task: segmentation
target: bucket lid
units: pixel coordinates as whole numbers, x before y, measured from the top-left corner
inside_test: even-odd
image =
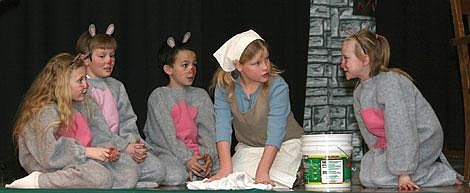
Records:
[[[312,135],[302,135],[302,136],[301,140],[304,142],[332,142],[347,143],[351,143],[352,139],[352,134],[316,134]]]

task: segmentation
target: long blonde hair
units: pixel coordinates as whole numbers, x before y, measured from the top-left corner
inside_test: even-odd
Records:
[[[45,107],[52,104],[56,104],[58,109],[59,120],[48,124],[45,128],[35,128],[43,131],[39,133],[45,132],[50,127],[68,128],[71,122],[73,113],[72,106],[72,101],[70,83],[70,78],[72,70],[85,66],[84,65],[83,61],[75,57],[68,53],[61,53],[51,58],[46,65],[38,75],[27,92],[19,109],[17,119],[13,130],[13,134],[16,140],[20,137],[29,123],[33,126],[37,126],[39,121],[40,116]]]
[[[232,72],[225,72],[220,66],[214,74],[209,89],[213,91],[217,85],[227,90],[228,92],[228,98],[229,102],[234,102],[234,91],[236,78],[241,74],[236,70]],[[257,39],[252,42],[245,48],[240,57],[239,62],[242,66],[243,65],[254,57],[261,51],[265,49],[265,50],[269,51],[269,47],[265,40]],[[269,70],[269,80],[263,84],[263,92],[268,92],[268,88],[271,83],[273,78],[279,75],[279,74],[283,72],[271,63]]]
[[[367,56],[369,57],[369,63],[371,67],[370,71],[369,76],[372,77],[382,72],[394,71],[403,75],[412,80],[411,76],[402,70],[398,68],[388,68],[389,61],[390,57],[390,46],[388,41],[385,37],[372,32],[366,29],[362,29],[356,33],[352,34],[343,41],[343,44],[347,42],[353,42],[355,46],[354,52],[357,57],[362,60]]]

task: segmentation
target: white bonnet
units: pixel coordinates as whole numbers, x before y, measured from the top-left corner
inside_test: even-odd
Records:
[[[253,41],[259,39],[263,40],[254,30],[249,30],[242,33],[240,33],[234,36],[222,45],[213,55],[217,60],[220,65],[224,71],[229,72],[235,70],[235,62],[240,59],[242,53],[249,44]]]

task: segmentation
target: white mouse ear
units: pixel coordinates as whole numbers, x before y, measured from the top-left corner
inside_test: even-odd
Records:
[[[175,46],[175,41],[173,37],[170,37],[167,39],[167,43],[170,48],[174,48]]]
[[[92,37],[94,37],[96,34],[96,29],[94,24],[90,24],[88,29],[89,33],[91,36]]]
[[[183,38],[182,43],[184,44],[188,42],[191,36],[191,32],[186,32]]]
[[[114,24],[110,24],[107,28],[106,30],[106,34],[108,35],[112,35],[114,31]]]

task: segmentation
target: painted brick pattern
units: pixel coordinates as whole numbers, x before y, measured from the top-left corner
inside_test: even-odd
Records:
[[[325,133],[353,133],[354,138],[360,138],[358,134],[358,127],[354,117],[352,92],[354,87],[354,83],[350,81],[346,81],[343,73],[339,66],[341,59],[341,42],[347,36],[349,32],[354,32],[366,27],[375,32],[375,19],[370,17],[352,15],[353,9],[353,0],[311,0],[309,41],[308,59],[304,123],[304,131],[306,134]]]

